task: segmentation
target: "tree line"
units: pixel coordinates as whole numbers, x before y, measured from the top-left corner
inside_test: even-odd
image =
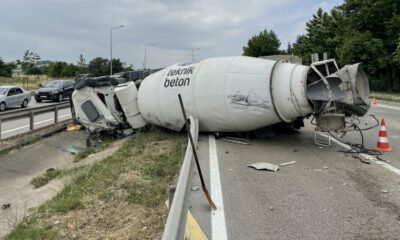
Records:
[[[296,42],[292,44],[288,44],[287,50],[279,50],[281,43],[274,32],[265,30],[254,36],[249,40],[247,46],[243,47],[243,55],[259,57],[257,56],[280,54],[294,54],[303,58],[303,64],[309,64],[311,61],[311,54],[327,52],[330,59],[334,57],[340,66],[361,62],[370,80],[370,85],[372,90],[400,91],[400,0],[345,0],[343,4],[335,7],[329,12],[325,12],[320,8],[306,24],[306,33],[298,36]]]
[[[18,60],[14,62],[6,63],[0,58],[0,76],[8,77],[12,77],[12,70],[17,68],[18,65],[20,65],[24,73],[30,75],[37,75],[44,74],[50,77],[74,77],[80,74],[87,73],[91,73],[97,76],[110,75],[110,60],[102,57],[97,57],[86,63],[86,61],[82,54],[79,57],[78,61],[74,64],[63,61],[52,61],[45,64],[41,64],[39,54],[26,50],[22,60]],[[128,66],[119,59],[112,59],[113,73],[117,73],[119,72],[133,70],[132,64]]]

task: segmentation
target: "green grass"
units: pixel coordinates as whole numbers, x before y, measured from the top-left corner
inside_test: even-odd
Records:
[[[50,181],[61,175],[62,171],[60,170],[56,170],[52,169],[54,170],[47,171],[41,176],[36,177],[31,180],[31,184],[36,188],[38,188],[45,185]]]
[[[111,204],[115,199],[114,192],[109,189],[120,189],[126,193],[122,201],[142,207],[151,215],[157,207],[162,206],[167,198],[166,188],[179,171],[181,152],[181,146],[185,141],[184,134],[168,133],[159,129],[152,129],[147,132],[140,132],[132,136],[112,155],[92,165],[72,170],[67,174],[61,174],[71,176],[72,180],[57,196],[40,207],[37,211],[28,217],[9,234],[5,239],[55,239],[59,237],[60,230],[55,226],[48,228],[44,227],[48,222],[43,217],[50,218],[52,214],[65,214],[71,211],[84,211],[88,204],[92,204],[93,200],[84,200],[96,198]],[[162,216],[167,213],[158,213],[150,219],[152,223],[147,230],[152,233],[162,231],[164,224]],[[32,219],[41,219],[40,224]],[[121,176],[130,176],[125,179]],[[97,206],[91,205],[89,209]]]
[[[47,224],[40,227],[36,226],[38,218],[36,216],[32,216],[32,217],[27,218],[19,225],[18,226],[18,231],[13,231],[8,235],[7,235],[5,239],[10,240],[31,239],[57,239],[57,233],[53,228],[51,224]]]
[[[82,149],[82,151],[77,154],[74,159],[74,162],[77,162],[83,159],[84,159],[90,155],[98,152],[107,148],[111,145],[113,140],[109,137],[103,137],[102,140],[101,144],[97,147],[94,147]]]

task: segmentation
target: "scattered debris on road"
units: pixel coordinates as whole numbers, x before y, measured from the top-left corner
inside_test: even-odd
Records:
[[[71,146],[65,149],[64,151],[71,153],[75,155],[76,155],[80,152],[82,151],[82,147],[75,145],[71,145]]]
[[[80,131],[81,129],[81,125],[77,124],[76,125],[71,123],[72,124],[68,124],[66,128],[67,131]]]
[[[257,170],[266,170],[273,171],[275,172],[279,170],[279,166],[277,165],[275,165],[270,163],[264,162],[257,162],[259,163],[255,163],[248,165],[247,166],[247,167],[251,167]]]
[[[250,144],[250,140],[248,139],[241,138],[235,137],[226,137],[221,139],[224,141],[229,142],[230,142],[234,143],[247,145]]]
[[[388,190],[382,189],[384,190],[381,190],[382,193],[388,193]]]
[[[196,185],[194,186],[192,186],[191,189],[193,191],[198,191],[199,189],[200,188]]]
[[[292,161],[279,164],[279,166],[285,166],[290,165],[296,163],[296,161],[294,160]]]
[[[5,209],[10,208],[11,204],[12,203],[7,203],[2,205],[2,209]]]

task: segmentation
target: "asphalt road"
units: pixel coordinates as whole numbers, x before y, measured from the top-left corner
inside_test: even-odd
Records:
[[[26,118],[14,119],[7,120],[2,122],[1,131],[1,139],[5,139],[22,133],[28,132],[30,128],[29,118],[27,116]],[[54,124],[54,112],[44,113],[36,114],[34,118],[34,123],[35,121],[34,128],[36,129]],[[33,98],[28,106],[29,109],[33,109],[42,106],[47,106],[51,105],[56,104],[56,102],[50,101],[44,101],[41,103],[37,103]],[[70,108],[60,109],[58,115],[60,121],[66,120],[71,118],[71,113]],[[21,111],[21,107],[12,107],[7,109],[4,113]]]
[[[263,139],[251,139],[249,145],[233,143],[219,139],[213,148],[213,137],[201,134],[198,149],[205,178],[212,197],[218,208],[212,212],[201,190],[191,192],[190,210],[209,239],[400,239],[400,176],[376,163],[366,164],[350,156],[338,151],[344,149],[336,144],[324,148],[314,144],[314,126],[308,123],[306,127],[299,131],[281,133],[271,138]],[[382,156],[391,166],[400,168],[400,147],[399,143],[400,127],[400,109],[376,106],[370,110],[379,118],[385,118],[393,151]],[[278,172],[259,171],[245,166],[252,163],[265,162],[277,164],[296,160],[294,164],[282,166]],[[379,128],[364,132],[365,146],[372,148],[376,145]],[[358,132],[346,135],[346,141],[359,142],[360,138]],[[192,185],[201,186],[195,170],[192,176]],[[369,115],[361,119],[368,122]]]

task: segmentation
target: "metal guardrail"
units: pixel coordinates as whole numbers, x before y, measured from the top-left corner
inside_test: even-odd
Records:
[[[193,156],[192,148],[190,143],[188,139],[188,143],[184,158],[181,169],[176,189],[171,206],[169,212],[167,222],[163,233],[162,240],[183,240],[185,232],[189,200],[189,197],[191,181],[190,175],[192,170]],[[198,120],[190,116],[190,131],[193,137],[194,143],[197,147],[198,134],[199,130],[198,124]]]
[[[70,107],[70,103],[68,102],[60,102],[62,103],[58,103],[50,105],[33,108],[20,110],[21,111],[6,112],[0,113],[0,141],[2,138],[1,134],[2,132],[2,125],[3,121],[14,119],[18,119],[26,117],[30,117],[29,118],[30,131],[34,130],[34,120],[35,114],[49,112],[54,112],[54,123],[58,123],[58,110]]]

